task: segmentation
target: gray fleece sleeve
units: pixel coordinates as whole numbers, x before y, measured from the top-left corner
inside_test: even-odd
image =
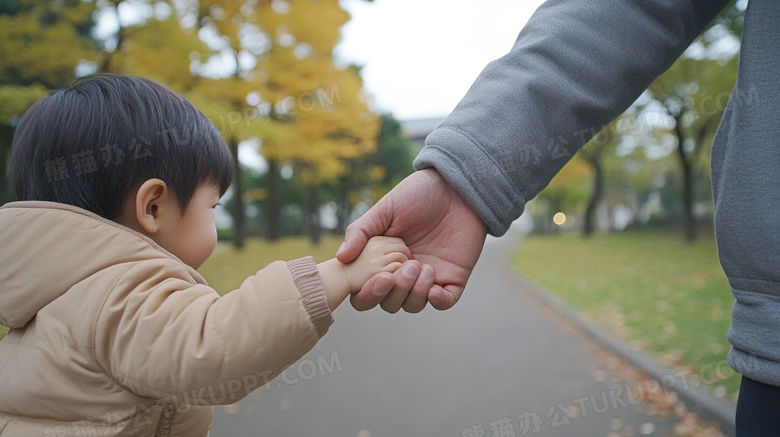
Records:
[[[426,145],[413,163],[416,170],[434,167],[462,196],[487,225],[491,234],[501,236],[522,212],[526,202],[536,196],[579,149],[606,124],[623,112],[647,87],[654,79],[665,71],[726,4],[727,0],[550,0],[539,7],[520,34],[510,53],[487,66],[455,109],[426,139]]]

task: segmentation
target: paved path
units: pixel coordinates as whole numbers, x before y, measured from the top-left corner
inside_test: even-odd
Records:
[[[387,314],[379,309],[358,313],[347,303],[336,311],[336,322],[323,340],[299,363],[234,406],[217,406],[210,437],[274,436],[315,437],[394,437],[483,436],[487,437],[552,436],[590,437],[595,436],[670,435],[671,417],[649,416],[645,404],[632,404],[627,392],[614,389],[631,384],[605,372],[604,364],[584,337],[562,326],[550,312],[525,295],[505,269],[507,255],[518,242],[512,235],[489,240],[461,301],[451,310],[440,312],[428,307],[421,314]],[[509,417],[511,424],[499,421]]]

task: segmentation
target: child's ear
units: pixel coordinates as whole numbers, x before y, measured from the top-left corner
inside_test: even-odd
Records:
[[[139,224],[144,231],[149,234],[154,234],[158,232],[162,222],[161,218],[163,214],[171,213],[167,210],[171,208],[170,201],[172,196],[165,182],[155,177],[144,182],[138,189],[135,201],[135,205],[136,217]]]

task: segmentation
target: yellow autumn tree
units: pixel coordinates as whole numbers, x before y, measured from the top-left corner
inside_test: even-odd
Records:
[[[103,70],[144,76],[160,82],[183,94],[213,120],[225,139],[234,157],[236,176],[233,183],[234,246],[243,247],[246,233],[241,172],[238,159],[238,144],[253,133],[241,127],[241,111],[247,106],[245,97],[258,86],[247,73],[251,68],[243,67],[242,59],[253,56],[247,38],[262,34],[253,20],[255,16],[253,3],[246,1],[221,1],[205,0],[197,2],[151,1],[146,2],[134,0],[133,7],[146,12],[147,17],[132,25],[124,26],[120,23],[115,39],[117,47],[105,56]],[[113,9],[118,21],[122,1],[115,1],[108,7]]]
[[[114,14],[119,25],[112,40],[115,47],[105,51],[100,66],[105,71],[128,73],[152,78],[182,93],[212,118],[228,143],[236,162],[233,192],[234,244],[241,248],[245,236],[244,193],[237,147],[244,140],[258,138],[269,167],[268,201],[270,205],[269,236],[279,235],[279,166],[288,165],[295,169],[295,177],[307,188],[310,231],[315,242],[319,239],[319,187],[355,170],[358,158],[375,150],[379,121],[370,111],[362,92],[362,82],[355,68],[335,66],[332,52],[340,36],[340,30],[349,17],[336,0],[228,0],[172,1],[132,0],[139,18],[132,24],[122,24],[119,12],[126,0],[114,0],[104,4],[101,14]]]
[[[316,2],[305,0],[277,0],[261,7],[261,21],[270,41],[270,49],[259,58],[257,73],[266,80],[262,95],[272,108],[270,122],[263,126],[261,152],[269,164],[269,180],[279,180],[276,175],[280,162],[293,165],[300,182],[306,187],[306,220],[312,241],[318,244],[320,237],[319,209],[320,205],[319,187],[355,170],[349,163],[376,150],[379,120],[370,110],[362,90],[362,82],[355,68],[335,66],[333,50],[340,37],[340,30],[350,17],[340,6],[338,0],[324,0]],[[269,223],[276,220],[274,206],[279,204],[272,201]]]
[[[30,105],[53,89],[65,86],[74,79],[77,66],[81,63],[97,60],[98,48],[89,34],[94,24],[92,17],[96,7],[94,1],[84,0],[45,1],[20,0],[13,2],[0,2],[0,205],[11,198],[7,191],[6,172],[13,130],[18,119]]]
[[[220,59],[225,71],[214,74],[204,70],[201,74],[210,75],[211,79],[202,81],[196,91],[208,100],[218,102],[222,108],[209,114],[214,120],[228,144],[233,155],[234,170],[232,206],[233,226],[233,245],[238,248],[243,247],[246,236],[246,220],[244,200],[245,193],[241,167],[238,154],[238,146],[242,141],[257,135],[257,128],[252,128],[252,124],[259,115],[255,107],[254,112],[248,111],[247,96],[261,86],[252,70],[256,63],[256,57],[266,49],[262,42],[266,37],[258,22],[258,3],[264,3],[264,0],[254,2],[239,0],[202,0],[199,5],[198,20],[207,38],[211,38],[211,45],[220,53],[210,60]],[[207,59],[206,68],[210,64]]]

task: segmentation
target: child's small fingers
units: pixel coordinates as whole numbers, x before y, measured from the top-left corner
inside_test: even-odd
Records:
[[[393,273],[397,270],[403,265],[403,261],[395,261],[388,264],[387,265],[385,271]]]
[[[414,259],[413,254],[407,245],[405,244],[406,243],[402,244],[399,251],[405,255],[409,260]]]
[[[402,240],[398,239],[398,241],[392,243],[386,246],[386,253],[396,252],[404,254],[408,259],[413,259],[413,255],[411,251],[406,244]]]
[[[385,258],[388,264],[394,262],[401,262],[401,263],[411,260],[408,256],[401,252],[391,252],[385,256]]]
[[[405,241],[399,238],[395,243],[394,241],[394,245],[396,248],[396,250],[400,251],[406,254],[407,254],[407,256],[411,257],[411,251],[405,242]]]
[[[385,237],[383,236],[381,240],[378,239],[376,240],[377,244],[381,244],[383,249],[384,253],[397,252],[401,252],[405,254],[409,259],[412,259],[412,255],[411,251],[405,243],[403,239],[396,237]]]

